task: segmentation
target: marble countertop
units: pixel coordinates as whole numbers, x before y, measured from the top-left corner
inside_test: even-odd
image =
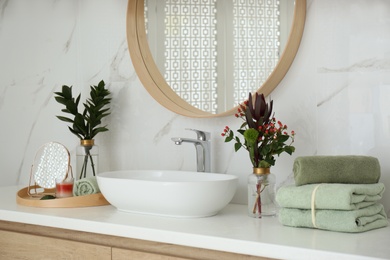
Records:
[[[246,214],[246,205],[230,204],[216,216],[205,218],[181,219],[126,213],[117,211],[112,205],[98,207],[76,208],[36,208],[18,205],[16,201],[16,192],[23,187],[12,186],[8,187],[0,187],[0,220],[60,228],[153,241],[244,254],[284,259],[390,259],[390,226],[383,228],[362,233],[354,234],[325,231],[311,229],[286,227],[281,225],[275,217],[267,217],[260,219],[249,218]]]

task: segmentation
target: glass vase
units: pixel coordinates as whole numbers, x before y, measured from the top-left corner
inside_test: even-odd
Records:
[[[76,176],[74,176],[78,179],[87,178],[85,177],[95,176],[98,172],[99,154],[99,150],[98,146],[94,144],[94,140],[90,140],[81,140],[79,145],[76,150],[76,163],[77,169]]]
[[[253,168],[253,173],[248,176],[248,216],[256,218],[260,218],[264,216],[272,216],[276,215],[275,191],[276,177],[270,172],[270,168]]]

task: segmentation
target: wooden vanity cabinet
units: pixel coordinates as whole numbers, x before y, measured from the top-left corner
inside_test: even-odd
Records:
[[[17,232],[0,230],[0,259],[8,260],[31,259],[92,259],[111,260],[111,249],[110,247],[91,244],[41,236],[19,233]]]
[[[253,259],[269,259],[258,257],[231,253],[162,243],[99,234],[33,225],[4,221],[0,221],[0,259],[9,260],[17,260],[21,259],[26,260],[58,259],[103,260],[126,260],[130,259],[141,260],[181,260],[188,259],[207,260],[222,259],[226,260]]]
[[[171,256],[156,254],[125,249],[115,248],[116,247],[112,248],[112,260],[127,260],[131,259],[144,260],[183,260],[188,259],[190,258],[186,258]]]

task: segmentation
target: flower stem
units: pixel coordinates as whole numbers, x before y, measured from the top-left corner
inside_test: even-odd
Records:
[[[261,181],[260,183],[256,184],[256,197],[252,212],[253,212],[253,214],[259,213],[259,218],[261,218],[261,214],[262,210],[261,205],[261,196],[262,188],[261,190],[262,185]]]

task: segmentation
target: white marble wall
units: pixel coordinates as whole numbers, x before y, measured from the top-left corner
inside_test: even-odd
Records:
[[[194,119],[177,115],[167,110],[151,98],[141,84],[133,68],[127,48],[125,29],[127,1],[81,0],[0,0],[0,185],[27,184],[31,165],[36,151],[44,142],[59,141],[69,148],[73,157],[78,139],[68,131],[66,124],[55,118],[60,112],[61,106],[54,101],[53,92],[58,91],[63,84],[72,85],[75,93],[81,92],[84,98],[88,93],[89,85],[105,80],[113,94],[112,114],[106,121],[111,131],[99,134],[96,141],[100,148],[100,170],[141,169],[172,169],[195,170],[195,149],[189,145],[175,146],[170,138],[174,136],[194,136],[186,128],[196,128],[212,132],[212,171],[234,174],[240,177],[240,187],[233,202],[246,203],[246,177],[251,171],[251,165],[244,150],[234,153],[232,144],[225,144],[219,134],[226,125],[236,128],[240,122],[233,117],[210,119]],[[306,27],[298,54],[286,77],[272,94],[276,116],[296,132],[296,153],[292,156],[282,155],[273,170],[277,175],[279,184],[291,178],[293,159],[298,156],[319,154],[357,154],[378,156],[382,167],[382,181],[390,188],[390,0],[308,0]],[[383,202],[390,214],[390,191],[386,191]]]

